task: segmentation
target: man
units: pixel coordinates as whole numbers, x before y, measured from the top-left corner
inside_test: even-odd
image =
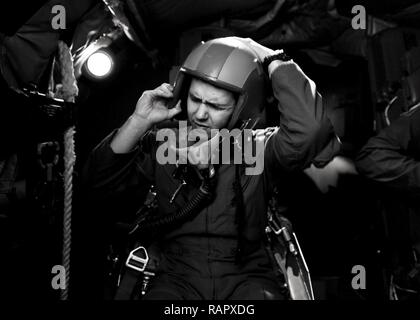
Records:
[[[396,190],[403,191],[410,199],[419,199],[420,193],[420,109],[416,108],[402,116],[388,127],[383,130],[376,136],[371,138],[359,153],[357,160],[357,167],[360,173],[373,180],[384,184]]]
[[[152,220],[148,225],[159,230],[162,221],[173,221],[173,225],[166,224],[158,239],[162,254],[159,270],[144,299],[280,299],[282,295],[264,244],[268,195],[274,184],[281,179],[282,173],[307,168],[312,163],[323,165],[330,160],[337,145],[334,133],[322,105],[322,100],[313,83],[296,64],[282,53],[262,46],[252,40],[231,37],[212,40],[200,45],[191,52],[180,70],[175,90],[170,84],[164,84],[153,90],[144,92],[138,101],[134,112],[119,130],[112,133],[94,150],[87,166],[90,187],[104,195],[132,184],[154,184],[157,191],[158,205],[157,222]],[[185,112],[190,126],[187,130],[198,129],[208,132],[217,129],[239,130],[263,118],[268,92],[265,84],[271,79],[273,93],[278,102],[280,116],[280,127],[255,131],[252,143],[263,143],[264,170],[257,174],[246,174],[244,163],[231,163],[205,164],[202,170],[190,169],[198,167],[189,163],[184,178],[178,178],[179,164],[161,164],[156,155],[160,144],[152,127]],[[178,102],[174,108],[168,108],[174,97],[174,90]]]
[[[399,287],[412,289],[407,291],[402,289],[400,298],[408,292],[415,293],[417,289],[417,297],[420,287],[420,269],[418,263],[420,256],[420,120],[420,108],[416,107],[404,114],[384,129],[376,136],[372,137],[359,153],[356,163],[357,168],[360,173],[384,188],[380,188],[382,195],[381,199],[384,205],[385,229],[385,235],[390,244],[387,248],[391,256],[389,260],[395,283],[398,283]]]

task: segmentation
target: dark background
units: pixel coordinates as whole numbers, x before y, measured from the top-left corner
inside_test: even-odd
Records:
[[[179,65],[193,46],[199,41],[227,35],[251,37],[274,49],[284,48],[316,84],[325,101],[328,112],[343,146],[342,155],[352,160],[370,136],[384,126],[383,109],[392,97],[404,89],[404,77],[409,76],[402,65],[406,53],[419,46],[419,9],[415,1],[287,1],[273,19],[260,19],[274,7],[275,1],[146,1],[121,2],[128,24],[117,14],[112,14],[101,1],[39,1],[23,8],[9,24],[0,19],[2,45],[8,54],[2,54],[0,152],[3,161],[17,154],[16,183],[13,196],[5,195],[0,203],[0,290],[10,297],[17,298],[27,295],[44,299],[58,299],[58,292],[51,289],[51,266],[61,264],[61,195],[60,179],[61,161],[57,166],[57,183],[48,190],[43,183],[44,174],[37,164],[36,144],[45,140],[59,140],[65,123],[45,119],[34,99],[24,97],[10,89],[31,86],[45,93],[52,62],[45,50],[52,42],[33,36],[38,32],[60,39],[71,45],[76,67],[83,66],[82,52],[97,39],[116,30],[122,23],[130,31],[118,33],[107,48],[114,56],[114,71],[108,78],[99,80],[88,76],[83,67],[78,80],[79,94],[75,104],[76,144],[77,160],[74,181],[73,239],[70,295],[74,299],[110,299],[106,275],[106,257],[109,253],[109,244],[117,241],[114,226],[117,221],[127,221],[143,202],[136,189],[99,202],[86,198],[80,183],[83,166],[91,149],[115,128],[119,127],[133,111],[137,100],[143,91],[173,80],[173,68]],[[392,194],[366,181],[360,176],[344,176],[326,193],[322,193],[304,173],[292,177],[281,186],[281,194],[289,207],[288,216],[293,223],[311,273],[317,298],[337,300],[383,300],[388,298],[388,278],[391,271],[404,266],[409,245],[406,231],[405,206]],[[48,12],[52,2],[62,3],[67,9],[68,29],[61,31],[51,30],[48,24]],[[357,4],[365,5],[370,23],[366,30],[352,30],[351,25],[351,7]],[[353,265],[364,265],[367,271],[367,289],[355,291],[351,287]],[[7,39],[20,36],[26,43],[36,43],[35,53],[8,44]],[[407,97],[395,107],[396,117],[416,102]],[[1,18],[16,12],[20,1],[6,1],[8,8],[1,11]],[[391,196],[396,198],[392,211],[384,210],[383,200]],[[20,54],[27,65],[12,63]],[[25,24],[40,30],[21,30]],[[383,227],[387,222],[392,225],[391,231]],[[46,211],[42,203],[53,203]],[[135,19],[137,13],[143,20]]]

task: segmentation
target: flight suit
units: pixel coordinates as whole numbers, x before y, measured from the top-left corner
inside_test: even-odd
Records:
[[[253,138],[264,143],[263,161],[265,170],[259,175],[247,175],[241,170],[240,182],[244,205],[244,224],[239,232],[236,217],[237,205],[234,188],[236,164],[221,164],[217,169],[213,200],[196,215],[178,227],[161,235],[160,244],[162,251],[162,258],[157,275],[144,299],[278,299],[282,297],[281,289],[275,276],[271,262],[264,245],[268,196],[274,184],[281,181],[282,173],[301,170],[313,163],[317,166],[322,166],[330,160],[339,146],[331,124],[323,108],[321,96],[317,93],[315,85],[293,61],[278,66],[271,75],[273,92],[277,100],[280,114],[280,126],[273,129],[257,130]],[[184,207],[198,189],[194,184],[184,185],[172,204],[169,200],[181,182],[174,177],[175,164],[159,164],[155,157],[158,144],[153,131],[146,134],[134,150],[126,154],[115,154],[110,147],[114,131],[94,149],[86,166],[86,182],[92,190],[105,196],[127,187],[142,184],[154,184],[157,190],[158,214],[162,216]],[[238,236],[243,236],[240,260],[235,259],[238,247]]]

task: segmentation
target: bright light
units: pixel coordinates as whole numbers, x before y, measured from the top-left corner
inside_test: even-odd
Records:
[[[104,77],[108,75],[111,71],[113,64],[112,59],[110,55],[102,51],[98,51],[90,55],[90,56],[87,61],[87,68],[88,70],[93,76],[98,77]]]

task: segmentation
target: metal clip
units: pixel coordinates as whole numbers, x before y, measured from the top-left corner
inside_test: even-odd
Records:
[[[294,255],[297,255],[298,253],[294,244],[292,240],[293,240],[292,236],[289,231],[287,227],[283,225],[282,227],[282,224],[279,218],[275,215],[271,215],[268,221],[269,226],[272,231],[277,235],[283,234],[282,235],[283,239],[288,246],[289,251]],[[294,234],[293,231],[292,234]]]
[[[131,251],[128,257],[126,262],[126,266],[131,268],[140,272],[143,272],[145,269],[149,260],[149,257],[147,251],[143,246],[140,246],[135,249]]]

